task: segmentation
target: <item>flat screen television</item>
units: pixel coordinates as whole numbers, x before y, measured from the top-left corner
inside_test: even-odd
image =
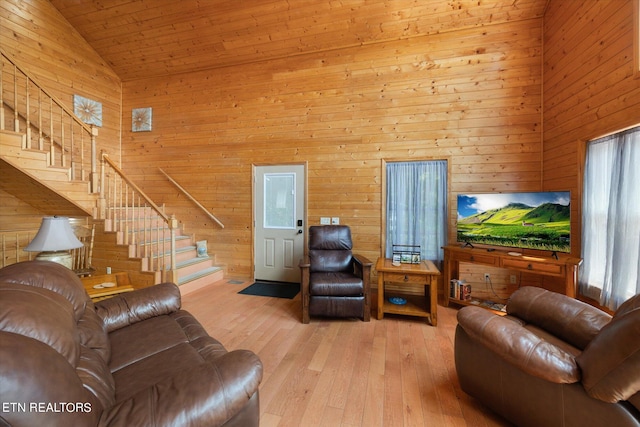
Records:
[[[516,248],[569,253],[570,249],[570,192],[528,192],[506,193],[462,194],[457,195],[457,242],[473,245],[478,244]]]

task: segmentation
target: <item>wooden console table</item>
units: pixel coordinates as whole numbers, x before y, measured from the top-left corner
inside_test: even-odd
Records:
[[[376,267],[378,279],[378,296],[377,319],[382,319],[385,313],[424,317],[429,318],[432,326],[437,326],[437,278],[441,273],[431,261],[425,260],[418,264],[401,264],[397,266],[392,266],[392,260],[381,257],[377,262]],[[402,305],[391,304],[385,297],[385,281],[400,284],[424,284],[425,296],[409,295],[401,295],[407,302]]]
[[[451,280],[459,278],[459,263],[463,262],[467,263],[484,265],[518,271],[545,276],[559,277],[564,280],[565,288],[564,293],[569,296],[575,298],[578,278],[578,268],[583,259],[566,256],[561,256],[559,260],[551,257],[525,255],[519,256],[511,255],[507,252],[498,250],[490,251],[486,249],[474,248],[450,245],[444,247],[444,288],[445,305],[449,305],[449,296],[448,287]],[[456,299],[455,303],[465,303]]]

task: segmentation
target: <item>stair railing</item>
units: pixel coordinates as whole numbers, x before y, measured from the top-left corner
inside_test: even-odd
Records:
[[[4,267],[8,265],[23,261],[30,260],[35,256],[35,252],[27,252],[23,250],[31,241],[37,233],[37,229],[33,230],[27,230],[5,231],[0,232],[0,238],[1,254],[0,267]]]
[[[91,191],[97,194],[99,185],[97,181],[97,155],[96,138],[99,130],[94,126],[86,124],[68,108],[2,51],[0,49],[0,130],[5,130],[24,133],[23,149],[35,149],[48,152],[48,165],[69,168],[69,180],[89,180],[91,184]]]
[[[157,280],[166,280],[177,283],[176,253],[176,230],[178,226],[178,222],[174,215],[168,216],[162,208],[156,205],[109,157],[106,153],[102,153],[101,159],[100,180],[98,215],[104,222],[105,231],[116,232],[118,243],[129,246],[129,256],[142,259],[142,270],[156,272]]]

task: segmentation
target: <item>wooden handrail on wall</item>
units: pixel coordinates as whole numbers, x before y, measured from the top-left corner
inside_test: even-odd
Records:
[[[159,280],[167,280],[177,283],[176,253],[176,230],[178,226],[178,222],[174,215],[169,216],[155,203],[110,159],[106,153],[102,153],[100,180],[99,214],[100,218],[105,220],[105,230],[117,233],[118,243],[130,246],[130,256],[143,259],[143,270],[156,272],[160,274]],[[169,264],[165,259],[169,252]]]
[[[15,63],[4,51],[0,50],[0,130],[9,130],[26,134],[23,148],[28,149],[34,148],[48,151],[49,165],[69,168],[69,179],[91,180],[91,192],[96,193],[99,185],[97,181],[97,157],[96,139],[98,132],[96,127],[85,123],[69,108],[41,85],[24,69]],[[13,116],[13,129],[5,129],[5,118],[7,111]],[[3,88],[3,84],[12,83],[12,88]],[[85,138],[90,141],[90,147],[85,147]],[[3,96],[8,93],[13,94],[8,99]],[[85,150],[89,151],[86,156]]]
[[[162,174],[164,174],[167,179],[173,184],[197,206],[211,219],[217,223],[222,229],[225,226],[212,214],[200,203],[185,189],[165,172],[160,168],[158,168]]]

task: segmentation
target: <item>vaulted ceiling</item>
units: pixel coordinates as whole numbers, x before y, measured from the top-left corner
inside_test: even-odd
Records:
[[[49,0],[124,81],[243,64],[250,65],[266,60],[422,36],[465,28],[542,17],[547,0],[64,0]]]

